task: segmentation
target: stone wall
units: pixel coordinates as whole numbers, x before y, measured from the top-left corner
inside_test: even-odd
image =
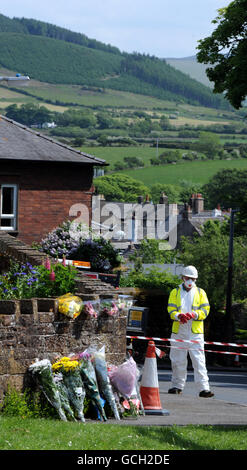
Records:
[[[113,364],[119,364],[125,360],[126,348],[126,316],[108,317],[89,318],[82,313],[75,319],[71,319],[58,312],[56,299],[29,299],[27,300],[0,300],[0,400],[1,400],[9,384],[19,390],[23,389],[29,365],[37,358],[42,359],[47,358],[53,361],[58,357],[84,351],[88,346],[93,345],[100,347],[105,346],[107,361]]]
[[[4,232],[0,232],[0,272],[8,269],[8,265],[10,260],[21,263],[25,263],[28,262],[34,265],[40,265],[44,262],[47,257],[45,253],[40,252],[37,250],[32,248],[17,238],[3,231]]]

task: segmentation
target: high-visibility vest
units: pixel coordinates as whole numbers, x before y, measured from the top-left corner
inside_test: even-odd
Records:
[[[192,320],[192,332],[196,334],[204,334],[204,327],[203,322],[207,317],[210,310],[210,305],[206,293],[203,289],[196,287],[193,301],[192,310],[198,314],[198,320]],[[168,305],[167,309],[171,319],[173,320],[172,331],[174,333],[179,333],[180,322],[175,319],[175,315],[181,312],[181,286],[172,290],[169,297],[168,301]]]

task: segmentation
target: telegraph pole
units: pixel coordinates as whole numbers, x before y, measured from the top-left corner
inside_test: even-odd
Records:
[[[229,341],[232,339],[233,329],[232,305],[232,288],[233,266],[233,250],[234,228],[234,218],[235,214],[240,210],[237,209],[231,210],[230,223],[229,248],[228,257],[228,278],[227,283],[226,304],[225,327],[225,333],[224,331],[225,341]]]

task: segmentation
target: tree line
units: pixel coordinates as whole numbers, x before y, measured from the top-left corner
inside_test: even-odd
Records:
[[[10,19],[0,15],[1,64],[6,68],[26,73],[32,78],[50,83],[62,83],[88,85],[105,88],[110,88],[137,93],[180,102],[187,102],[191,104],[199,104],[210,107],[229,109],[229,105],[222,95],[215,95],[209,88],[170,66],[164,60],[148,55],[135,53],[131,54],[121,52],[116,48],[88,38],[84,35],[47,23],[31,19],[19,18]]]

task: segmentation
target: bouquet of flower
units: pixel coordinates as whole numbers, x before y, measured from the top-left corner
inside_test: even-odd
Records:
[[[134,303],[133,298],[127,295],[119,295],[118,298],[117,302],[117,306],[119,310],[121,313],[124,312],[131,307],[132,307],[133,303]]]
[[[80,363],[79,368],[82,380],[88,395],[92,401],[99,413],[99,418],[105,421],[107,420],[103,406],[104,402],[100,396],[97,382],[95,370],[91,361],[91,358],[84,355]]]
[[[97,380],[99,387],[100,392],[108,403],[110,407],[113,412],[115,419],[120,420],[120,418],[116,403],[107,370],[107,367],[105,359],[105,349],[104,347],[98,351],[95,351],[93,356],[94,358],[94,365],[96,373]]]
[[[59,312],[69,317],[74,319],[78,317],[80,314],[82,310],[83,306],[83,302],[80,297],[74,295],[70,293],[61,296],[57,298]]]
[[[63,375],[63,381],[67,389],[68,393],[69,402],[70,402],[75,412],[76,418],[81,421],[85,422],[84,413],[83,414],[84,406],[85,390],[83,384],[80,373],[79,368],[79,362],[75,360],[72,360],[68,357],[64,357],[54,364],[53,364],[52,368],[54,372],[60,371]]]
[[[135,387],[137,375],[137,368],[136,363],[132,357],[131,357],[119,366],[112,366],[108,372],[111,384],[125,397],[130,398],[132,395]]]
[[[97,306],[98,302],[89,301],[85,301],[87,302],[84,302],[83,311],[85,314],[94,318],[97,318],[98,314],[98,310]]]
[[[60,373],[58,373],[54,375],[54,380],[57,386],[57,388],[59,392],[61,403],[63,408],[69,417],[73,420],[75,420],[74,412],[73,411],[70,405],[69,398],[68,390],[66,386],[63,381],[63,375]]]
[[[67,419],[62,406],[60,395],[53,376],[51,362],[45,358],[44,360],[38,361],[32,364],[29,369],[39,387],[44,394],[47,399],[50,403],[57,411],[60,417],[63,421],[67,421]]]
[[[118,314],[119,310],[115,302],[111,300],[109,301],[106,300],[106,301],[101,302],[100,308],[101,314],[110,316],[114,316]]]
[[[74,371],[79,365],[78,361],[73,358],[67,357],[63,357],[60,359],[52,365],[52,371],[56,373],[57,372],[67,372]]]
[[[126,418],[137,418],[139,414],[140,402],[140,400],[138,399],[126,399],[121,403],[124,411],[123,412],[123,417]]]

